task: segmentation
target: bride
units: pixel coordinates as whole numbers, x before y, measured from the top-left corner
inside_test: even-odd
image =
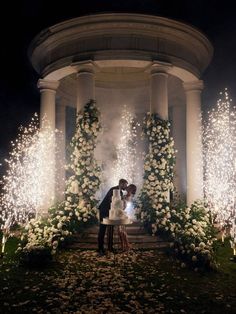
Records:
[[[128,241],[127,232],[126,233],[126,228],[123,224],[123,226],[119,226],[118,233],[120,238],[121,244],[121,249],[125,251],[129,250],[131,247]],[[132,201],[137,189],[135,185],[134,184],[130,184],[126,189],[127,193],[124,197],[123,199],[124,203],[124,210],[126,210],[128,206]]]

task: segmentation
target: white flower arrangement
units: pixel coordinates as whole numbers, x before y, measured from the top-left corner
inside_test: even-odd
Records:
[[[208,209],[204,202],[197,201],[190,208],[186,208],[181,205],[172,205],[172,209],[170,209],[170,213],[171,217],[169,217],[168,212],[162,210],[157,212],[158,220],[153,227],[152,223],[152,231],[156,233],[158,232],[167,236],[174,245],[172,245],[172,249],[178,257],[183,259],[189,263],[195,265],[197,264],[198,268],[205,267],[214,268],[216,265],[214,258],[214,249],[216,241],[215,235],[215,230],[208,214]]]
[[[101,131],[101,126],[99,118],[99,113],[95,105],[95,102],[91,100],[85,107],[83,112],[78,114],[76,123],[77,131],[71,142],[72,151],[71,158],[71,165],[67,168],[72,170],[73,174],[67,181],[66,200],[66,206],[72,210],[79,221],[86,221],[96,216],[96,206],[98,201],[94,197],[100,185],[100,175],[101,169],[97,164],[94,157],[94,150],[96,146],[98,133]]]
[[[150,226],[152,234],[161,233],[168,237],[172,244],[171,250],[179,257],[182,257],[186,262],[191,263],[198,267],[215,265],[214,258],[214,245],[215,241],[214,229],[211,223],[208,209],[202,201],[197,201],[189,207],[181,205],[176,206],[168,203],[167,193],[173,190],[173,172],[175,161],[175,152],[173,139],[170,135],[170,122],[161,120],[156,114],[148,114],[144,122],[144,133],[148,139],[149,149],[144,162],[144,183],[139,198],[139,217],[145,226]]]
[[[173,173],[175,161],[175,156],[174,141],[170,134],[170,123],[159,118],[158,114],[152,114],[148,113],[144,120],[143,134],[148,139],[149,149],[144,161],[144,177],[143,186],[139,198],[139,206],[140,208],[141,220],[146,223],[153,223],[157,218],[159,209],[168,207],[168,193],[173,190]]]

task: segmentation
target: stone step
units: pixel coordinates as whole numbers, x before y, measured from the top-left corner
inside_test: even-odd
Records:
[[[163,242],[163,240],[162,239],[158,237],[154,237],[147,235],[128,235],[128,241],[131,243],[152,243]],[[73,239],[75,243],[76,242],[80,242],[89,243],[97,242],[97,234],[90,234],[86,236],[78,236]],[[117,235],[114,235],[114,241],[119,242],[119,239]],[[106,237],[105,238],[106,240]]]
[[[126,225],[127,228],[134,227],[138,227],[142,228],[143,226],[141,222],[137,221],[134,221],[130,224]],[[95,224],[92,226],[88,228],[91,229],[95,227],[99,227],[99,223]]]
[[[134,249],[159,249],[168,247],[170,244],[159,237],[149,235],[143,228],[141,223],[136,220],[133,224],[126,226],[126,231],[128,236],[128,240]],[[97,249],[97,240],[99,228],[99,225],[95,225],[85,230],[82,234],[77,234],[73,236],[72,241],[68,248],[75,249]],[[119,247],[120,243],[120,240],[117,232],[117,228],[114,228],[114,235],[113,242],[115,247]],[[105,247],[107,243],[107,239],[105,235]]]
[[[167,242],[161,242],[157,243],[138,243],[132,244],[132,247],[135,251],[135,249],[142,250],[148,250],[152,249],[159,250],[163,250],[169,247],[169,243]],[[69,249],[92,249],[97,250],[97,243],[80,243],[76,242],[78,243],[74,243],[68,246]],[[116,242],[114,245],[115,249],[117,247]],[[106,249],[106,246],[105,247]]]
[[[143,229],[143,226],[142,225],[134,224],[129,224],[131,225],[126,225],[126,228],[129,229]],[[90,227],[86,230],[91,230],[99,228],[99,225],[94,225]]]
[[[128,225],[127,224],[126,229],[127,234],[145,234],[147,233],[145,229],[144,229],[142,225],[139,221],[136,221],[131,224],[132,225]],[[99,229],[99,225],[94,225],[85,230],[83,233],[87,235],[90,234],[98,234]]]
[[[143,235],[148,233],[144,230],[145,229],[138,227],[134,226],[132,227],[126,227],[126,231],[128,235],[131,234],[131,235],[134,234],[141,234]],[[85,233],[82,233],[86,235],[86,236],[90,234],[98,234],[99,228],[97,225],[96,227],[94,227],[90,228],[83,232]]]
[[[143,235],[148,233],[145,231],[145,230],[138,227],[134,227],[132,228],[126,228],[126,231],[128,235],[134,235],[132,234]]]

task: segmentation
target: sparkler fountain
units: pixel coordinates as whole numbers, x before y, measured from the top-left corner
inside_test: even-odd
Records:
[[[6,161],[8,168],[6,174],[3,178],[3,184],[0,207],[0,226],[3,233],[2,244],[2,253],[4,253],[5,243],[10,235],[11,227],[16,224],[24,225],[30,218],[39,216],[49,208],[54,201],[54,188],[55,162],[51,152],[55,150],[55,131],[48,126],[46,120],[44,120],[44,125],[40,130],[37,114],[32,119],[28,127],[20,127],[17,139],[11,143],[12,148],[9,157]]]
[[[235,217],[236,177],[236,169],[235,165],[236,157],[236,107],[232,106],[232,101],[229,96],[227,89],[221,93],[221,97],[217,102],[216,108],[208,112],[208,118],[203,131],[203,138],[205,165],[205,179],[204,186],[206,198],[209,202],[213,215],[221,230],[222,238],[222,243],[226,234],[226,229],[231,228],[230,234],[231,232],[232,243],[234,243],[234,254],[235,252],[236,233],[232,231],[235,229]]]
[[[113,163],[112,171],[112,175],[110,179],[111,183],[109,184],[113,185],[120,181],[118,179],[124,178],[130,183],[134,183],[139,186],[141,186],[142,174],[138,171],[141,158],[138,153],[138,129],[140,125],[136,120],[134,115],[128,110],[126,105],[124,105],[121,112],[120,129],[120,137],[116,147],[116,158]],[[132,219],[134,219],[134,205],[132,201],[127,203],[126,211],[128,215]]]
[[[135,120],[135,119],[131,112],[129,112],[126,106],[124,106],[121,114],[120,129],[120,139],[117,145],[116,152],[117,158],[114,162],[114,174],[112,179],[113,183],[118,182],[120,178],[124,178],[128,180],[129,183],[137,182],[138,178],[137,177],[138,159],[137,150],[137,128],[139,125]]]

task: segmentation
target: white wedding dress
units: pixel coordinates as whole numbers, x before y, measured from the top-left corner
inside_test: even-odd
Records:
[[[128,216],[129,219],[133,221],[136,220],[135,209],[133,201],[133,197],[132,195],[130,196],[126,196],[125,199],[125,211]]]

